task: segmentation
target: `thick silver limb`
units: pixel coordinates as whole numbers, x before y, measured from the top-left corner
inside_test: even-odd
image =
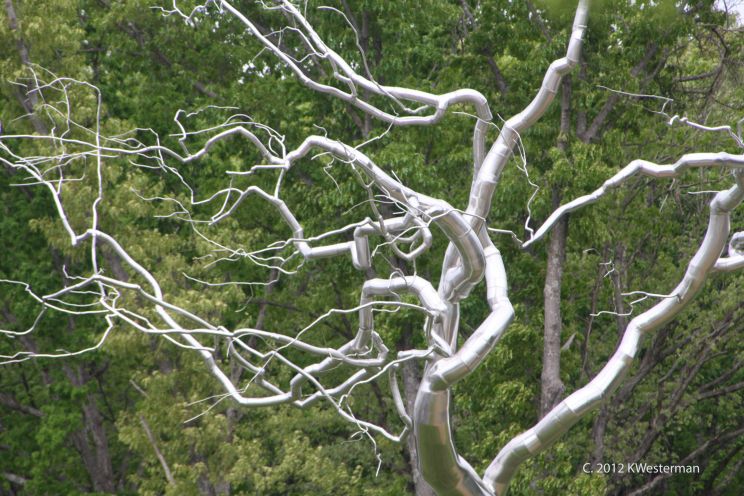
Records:
[[[1,163],[28,176],[25,185],[41,185],[49,194],[72,245],[78,247],[90,242],[90,275],[68,277],[64,289],[39,297],[28,285],[22,286],[43,309],[75,315],[101,314],[107,323],[106,331],[94,347],[79,352],[50,354],[23,352],[1,358],[6,364],[41,356],[69,356],[99,348],[118,324],[169,340],[173,345],[198,352],[229,398],[247,407],[289,404],[302,408],[323,400],[359,430],[399,441],[412,431],[423,477],[439,495],[502,496],[521,462],[544,449],[612,392],[636,355],[641,337],[670,321],[692,300],[710,273],[744,269],[744,242],[740,233],[731,238],[727,257],[721,256],[729,235],[729,214],[744,198],[744,156],[725,153],[686,154],[671,166],[640,160],[635,160],[593,192],[558,208],[523,246],[539,241],[563,215],[595,202],[637,174],[655,177],[675,177],[692,167],[735,169],[736,186],[717,194],[711,204],[707,234],[677,288],[660,303],[632,320],[616,353],[596,378],[560,403],[534,427],[513,439],[500,451],[482,477],[457,452],[450,423],[451,387],[477,369],[505,333],[515,314],[508,295],[507,273],[500,252],[488,236],[486,224],[497,184],[523,133],[543,115],[558,91],[562,79],[579,61],[590,1],[579,0],[565,57],[555,60],[546,71],[541,88],[524,110],[507,120],[486,153],[486,131],[493,116],[484,95],[466,88],[439,95],[375,82],[368,70],[363,76],[324,42],[303,14],[288,0],[278,0],[261,5],[291,21],[286,33],[299,36],[308,57],[330,67],[334,84],[319,83],[301,66],[305,59],[284,51],[273,35],[264,33],[229,0],[211,0],[224,14],[233,16],[306,87],[339,100],[390,126],[436,125],[455,104],[471,105],[476,113],[472,142],[474,171],[466,210],[408,187],[357,147],[322,136],[309,136],[292,149],[278,132],[243,115],[233,116],[213,128],[187,133],[177,114],[180,152],[163,145],[157,135],[147,145],[132,136],[104,137],[98,122],[92,131],[74,122],[66,88],[78,84],[93,90],[100,105],[98,90],[85,83],[60,77],[36,90],[61,91],[63,109],[46,108],[66,121],[69,132],[27,135],[4,135],[0,140]],[[172,215],[188,223],[196,234],[225,256],[214,263],[244,259],[284,277],[301,269],[287,268],[291,257],[303,261],[349,256],[352,266],[366,275],[357,307],[331,309],[300,329],[267,330],[258,325],[229,329],[176,304],[144,262],[136,260],[114,236],[98,226],[98,210],[103,204],[103,162],[122,158],[145,169],[154,168],[176,176],[189,192],[188,200],[163,197],[142,199],[172,202],[179,210]],[[372,214],[342,227],[309,236],[281,194],[288,170],[312,160],[314,151],[354,170],[369,195]],[[287,238],[257,249],[230,246],[199,231],[201,225],[215,225],[232,217],[251,197],[271,205],[291,233]],[[216,144],[235,138],[247,140],[261,156],[262,163],[227,173],[229,185],[200,199],[174,165],[207,160]],[[355,417],[345,400],[356,388],[384,377],[389,381],[395,409],[403,425],[397,433]],[[418,274],[406,274],[399,267],[380,277],[372,275],[376,254],[387,246],[401,259],[413,262],[432,247],[433,223],[449,242],[437,288]],[[426,349],[391,351],[375,329],[375,312],[410,309],[423,316]],[[66,210],[63,192],[66,184],[83,178],[66,176],[71,163],[95,163],[95,194],[90,209],[90,224],[82,228]],[[459,304],[484,277],[489,314],[466,340],[458,340]],[[313,344],[313,329],[336,314],[358,315],[358,333],[338,348]],[[398,387],[397,368],[408,360],[419,360],[426,364],[412,411],[407,411]],[[230,359],[250,373],[248,379],[234,382],[214,348],[203,344],[221,339]],[[17,155],[6,143],[12,140],[32,140],[48,145],[51,155],[26,157]],[[233,178],[272,173],[276,175],[273,191],[256,186],[234,187]],[[132,278],[110,276],[102,248],[113,253]],[[399,208],[393,216],[383,216],[376,207],[374,191]],[[311,365],[299,366],[286,357],[289,348],[314,357]],[[291,370],[284,383],[270,376],[273,365]],[[217,205],[205,219],[196,218],[192,212],[197,204],[201,209]],[[200,10],[185,14],[174,4],[169,13],[191,20]],[[71,296],[93,294],[92,302],[80,306]],[[24,331],[0,330],[11,336],[34,332],[36,323]],[[199,148],[189,152],[187,141],[199,136]],[[137,295],[138,305],[121,297],[126,291]],[[390,105],[384,109],[371,103],[371,96]],[[403,293],[412,294],[417,304],[398,298]],[[349,374],[327,385],[338,370]],[[244,281],[236,284],[270,285],[275,279],[268,282]],[[347,237],[341,242],[327,241],[341,234]],[[713,127],[697,126],[704,131],[719,131]],[[278,255],[286,247],[292,256]]]
[[[589,411],[595,408],[615,390],[627,372],[636,354],[643,335],[652,332],[670,321],[687,306],[701,288],[709,274],[714,271],[728,240],[730,231],[730,212],[744,200],[744,174],[737,170],[735,174],[736,184],[729,189],[718,193],[711,202],[708,228],[699,249],[689,263],[685,275],[671,294],[672,298],[667,298],[636,317],[630,322],[615,353],[592,381],[563,400],[532,428],[511,440],[501,451],[487,469],[484,479],[491,490],[498,494],[504,492],[512,476],[523,461],[548,447]]]
[[[590,194],[579,197],[555,210],[524,245],[526,247],[539,240],[551,229],[560,218],[569,213],[596,202],[609,191],[622,185],[630,178],[637,174],[658,178],[673,178],[677,177],[690,168],[717,167],[739,169],[744,168],[744,155],[736,155],[723,152],[718,153],[695,153],[684,155],[673,164],[661,165],[644,160],[634,160],[614,176],[606,181],[602,186]]]
[[[578,61],[588,13],[588,1],[581,0],[576,11],[571,37],[566,56],[553,62],[547,71],[540,90],[528,106],[505,123],[497,139],[481,163],[477,161],[466,214],[471,229],[479,234],[480,246],[486,260],[486,278],[488,301],[492,311],[486,319],[465,342],[460,350],[449,357],[430,363],[424,374],[414,407],[414,429],[422,473],[427,481],[439,495],[489,495],[494,493],[465,460],[457,454],[451,430],[449,410],[451,398],[449,387],[469,374],[483,361],[514,317],[514,311],[508,298],[506,274],[500,254],[485,233],[485,220],[490,210],[493,194],[500,175],[518,142],[520,134],[541,117],[554,98],[562,78]],[[444,290],[462,269],[463,264],[452,245],[445,255],[440,283],[440,293],[447,299],[450,309],[443,333],[444,339],[456,346],[459,315],[458,301],[467,296],[467,292],[450,295]]]
[[[340,99],[356,107],[373,117],[382,121],[396,126],[419,125],[430,125],[438,122],[443,118],[450,106],[460,103],[473,104],[478,120],[474,128],[473,141],[474,162],[477,168],[485,154],[485,140],[488,124],[493,117],[486,98],[480,93],[471,89],[460,89],[441,95],[437,95],[408,88],[382,85],[357,73],[348,62],[327,46],[308,21],[292,3],[286,0],[275,0],[276,9],[282,10],[298,23],[305,44],[318,59],[326,60],[332,65],[334,78],[348,86],[348,91],[344,91],[336,87],[316,82],[305,73],[294,58],[286,53],[259,30],[257,26],[228,0],[218,0],[218,5],[241,21],[250,33],[292,70],[298,80],[311,89]],[[400,109],[409,114],[401,116],[392,114],[372,105],[365,100],[364,92],[389,98],[395,102]],[[411,109],[404,105],[405,101],[423,105],[419,108]],[[424,116],[418,115],[428,109],[433,109],[433,113]]]

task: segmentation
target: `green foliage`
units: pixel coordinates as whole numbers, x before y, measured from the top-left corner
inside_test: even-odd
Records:
[[[115,490],[118,494],[399,495],[412,490],[407,451],[376,438],[376,446],[323,402],[307,410],[282,408],[247,410],[213,396],[222,392],[197,355],[118,325],[100,350],[68,361],[45,359],[2,368],[0,390],[40,415],[0,405],[0,470],[27,478],[22,494],[99,494],[81,448],[101,454],[91,431],[90,407],[100,412]],[[368,136],[354,121],[361,113],[305,88],[244,32],[238,23],[210,8],[191,25],[151,8],[153,1],[15,0],[20,29],[12,32],[5,17],[0,23],[3,133],[33,132],[31,120],[22,118],[17,82],[29,76],[18,55],[17,41],[23,38],[38,73],[88,79],[102,90],[104,134],[113,135],[140,128],[134,137],[151,144],[154,130],[166,144],[178,149],[175,111],[228,105],[282,132],[289,150],[313,133],[357,145],[387,129],[372,121]],[[602,1],[592,13],[581,67],[572,77],[571,130],[559,137],[557,102],[522,139],[531,180],[540,188],[534,198],[518,157],[511,161],[495,194],[489,225],[524,236],[528,214],[533,228],[554,209],[553,191],[564,201],[591,192],[635,157],[667,163],[690,149],[736,151],[724,137],[666,125],[657,99],[620,98],[598,135],[586,143],[575,132],[582,115],[590,123],[613,94],[605,88],[675,98],[667,111],[708,117],[709,122],[736,124],[726,106],[713,106],[694,82],[679,79],[715,70],[722,62],[711,29],[727,22],[710,3]],[[116,159],[105,159],[100,223],[160,280],[171,301],[228,328],[254,325],[263,310],[266,328],[294,334],[331,307],[354,308],[364,277],[344,258],[297,263],[293,277],[282,277],[273,286],[206,286],[184,276],[213,282],[270,280],[271,272],[244,259],[211,265],[214,247],[195,234],[193,226],[174,217],[172,202],[141,200],[165,196],[186,202],[190,194],[176,176]],[[617,317],[589,314],[615,309],[616,286],[609,270],[615,268],[623,289],[667,294],[678,281],[706,226],[708,196],[685,193],[727,187],[726,174],[691,172],[675,183],[639,179],[570,218],[563,290],[563,341],[574,340],[562,355],[562,377],[568,393],[584,385],[598,370],[617,345]],[[528,104],[550,62],[564,52],[575,1],[536,1],[547,37],[524,1],[467,2],[476,18],[471,24],[456,1],[348,1],[355,22],[368,22],[367,62],[377,81],[439,93],[469,86],[485,93],[498,115],[507,118]],[[722,386],[741,383],[741,275],[722,275],[709,282],[695,305],[661,335],[651,337],[628,380],[638,379],[621,404],[608,405],[603,461],[629,462],[649,435],[641,461],[671,464],[738,427],[742,405],[740,390],[700,400],[716,378],[727,377]],[[485,363],[456,388],[453,423],[461,453],[482,471],[506,441],[535,423],[541,366],[544,243],[527,252],[518,250],[506,235],[492,235],[505,260],[516,318]],[[58,289],[63,273],[86,273],[85,253],[71,247],[47,194],[39,188],[10,186],[22,179],[2,172],[0,176],[0,278],[27,281],[38,295]],[[471,148],[472,116],[454,113],[434,127],[394,129],[364,148],[371,158],[417,190],[464,207],[472,175]],[[283,196],[310,237],[372,215],[356,175],[345,163],[323,158],[304,161],[287,174]],[[550,451],[526,463],[513,482],[510,494],[616,494],[642,486],[649,478],[582,473],[593,452],[595,416],[582,421]],[[292,236],[272,207],[251,198],[227,221],[198,229],[226,245],[259,248]],[[67,317],[49,312],[40,319],[30,342],[2,337],[0,351],[5,356],[30,343],[42,350],[75,350],[97,345],[106,325],[92,316]],[[248,169],[260,159],[248,143],[234,138],[211,149],[208,159],[178,169],[201,199],[224,187],[225,171]],[[741,459],[741,440],[715,444],[694,460],[704,468],[700,477],[676,476],[661,485],[659,494],[703,494],[715,488]],[[310,8],[308,17],[328,44],[358,67],[362,64],[353,32],[338,12]],[[423,347],[422,318],[414,311],[375,314],[379,333],[395,347]],[[359,387],[348,404],[361,417],[400,429],[386,385]],[[96,187],[93,163],[80,163],[73,171],[81,180],[70,185],[63,197],[74,227],[86,225]],[[39,310],[22,286],[2,285],[0,327],[20,331],[32,325]],[[721,29],[729,50],[726,71],[710,97],[740,109],[744,95],[736,78],[743,40]],[[333,315],[312,331],[312,342],[338,346],[357,330],[355,316]],[[463,303],[461,331],[467,336],[487,314],[483,287]],[[433,248],[415,265],[416,272],[436,282],[446,242],[437,232]],[[75,120],[92,126],[97,95],[81,90],[73,95]],[[234,112],[212,108],[181,119],[188,129],[209,128]],[[250,1],[240,6],[270,28],[283,21]],[[235,179],[235,187],[272,184],[275,172]],[[396,259],[387,247],[374,260],[378,274],[388,274]],[[45,153],[42,143],[22,143],[16,152],[28,156]],[[688,371],[703,357],[705,361],[688,384],[668,371]],[[720,490],[729,495],[744,484],[741,474],[734,474]],[[508,82],[508,92],[499,91],[490,61]],[[648,371],[642,367],[661,350],[672,350]],[[169,466],[176,484],[169,484],[155,447]],[[207,139],[199,134],[186,142],[193,151]],[[0,479],[0,495],[20,487]],[[138,307],[137,295],[123,293],[121,297]],[[208,207],[196,207],[194,215],[211,216]],[[640,75],[632,73],[645,56],[648,61]],[[331,383],[348,370],[330,373]],[[281,381],[291,377],[274,367]],[[395,105],[373,100],[389,111]],[[287,35],[289,48],[300,41]]]

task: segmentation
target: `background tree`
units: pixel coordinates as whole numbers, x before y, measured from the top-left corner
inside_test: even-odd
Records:
[[[400,493],[410,479],[421,494],[426,486],[393,447],[377,436],[380,471],[368,442],[342,443],[352,431],[327,408],[246,411],[224,400],[198,418],[215,386],[198,357],[155,338],[116,330],[100,351],[61,362],[41,360],[3,368],[2,462],[6,491],[36,493],[121,492],[257,494]],[[522,253],[506,236],[493,235],[506,261],[516,318],[488,360],[457,388],[453,427],[462,455],[481,471],[510,438],[529,427],[563,396],[585,384],[607,360],[628,320],[628,289],[669,293],[700,241],[710,197],[686,192],[729,187],[729,175],[709,170],[703,174],[688,173],[672,184],[637,181],[580,213],[551,233],[545,252],[539,243]],[[35,62],[49,71],[96,83],[105,99],[99,120],[96,94],[75,84],[67,88],[76,121],[89,128],[100,122],[102,135],[113,136],[135,127],[150,127],[173,149],[180,147],[172,119],[177,110],[230,105],[279,130],[293,147],[308,135],[322,133],[348,143],[361,143],[386,131],[388,127],[344,102],[309,92],[272,56],[253,57],[262,49],[235,18],[206,10],[187,23],[134,2],[32,3],[6,2],[6,71],[11,81],[3,110],[4,134],[48,134],[67,120],[49,112],[64,92],[49,88],[44,101],[21,66]],[[540,186],[537,196],[516,161],[504,170],[488,224],[523,236],[526,216],[543,219],[562,201],[589,192],[635,157],[671,163],[691,150],[737,150],[730,137],[665,123],[675,113],[703,122],[729,122],[725,108],[740,106],[736,85],[740,42],[725,17],[704,3],[669,11],[669,5],[611,3],[594,8],[581,63],[545,117],[522,136],[532,182]],[[701,463],[704,473],[695,481],[709,491],[735,491],[740,463],[740,345],[729,337],[739,329],[736,277],[718,277],[686,315],[654,337],[612,406],[602,408],[592,423],[581,423],[551,451],[526,464],[511,486],[514,493],[669,491],[675,494],[701,490],[687,476],[622,478],[619,474],[581,474],[580,465],[592,457],[597,460]],[[465,86],[480,89],[502,116],[514,115],[531,99],[551,61],[565,53],[573,7],[432,2],[414,12],[394,2],[335,5],[343,13],[310,9],[307,14],[322,39],[363,74],[359,47],[375,80],[444,94]],[[246,263],[208,264],[198,257],[211,254],[170,202],[146,202],[142,198],[169,197],[187,204],[190,195],[173,171],[138,168],[126,158],[107,157],[103,175],[106,194],[99,222],[161,281],[170,302],[229,328],[301,328],[331,307],[352,309],[359,304],[359,276],[346,259],[308,262],[292,277]],[[413,188],[464,207],[470,182],[472,118],[453,113],[433,128],[394,128],[362,150]],[[53,293],[65,276],[89,273],[89,251],[71,248],[45,193],[38,187],[3,187],[5,211],[3,278],[28,281],[36,294]],[[320,233],[357,219],[344,213],[368,196],[348,167],[338,161],[325,167],[293,167],[281,195],[308,233]],[[24,350],[79,350],[98,342],[106,327],[96,317],[45,313],[31,334],[3,342],[7,355]],[[287,236],[271,205],[255,202],[209,230],[210,238],[257,248]],[[223,173],[260,159],[253,148],[232,142],[211,148],[208,159],[178,169],[201,197],[223,187]],[[378,276],[399,270],[437,280],[446,240],[435,235],[432,249],[413,266],[386,246],[373,261]],[[300,60],[306,49],[281,13],[246,4],[240,9],[284,51]],[[386,384],[354,390],[353,413],[391,430],[400,428]],[[374,315],[377,333],[400,349],[425,346],[415,312]],[[4,285],[4,328],[18,332],[34,324],[38,312],[21,286]],[[65,183],[63,197],[72,222],[87,225],[96,191],[93,168],[81,181]],[[339,314],[315,328],[317,343],[337,347],[357,333],[355,314]],[[461,331],[466,336],[489,314],[481,288],[463,302]],[[181,119],[188,130],[221,124],[234,110],[213,109]],[[103,246],[99,255],[106,272],[123,281],[138,277]],[[5,140],[13,153],[23,157],[50,156],[48,144]],[[408,361],[401,365],[402,387],[411,403],[421,370]],[[333,71],[309,58],[302,66],[310,78],[327,82]],[[273,282],[267,286],[206,286],[181,274],[202,280]],[[142,312],[147,302],[123,292],[119,302]],[[250,377],[219,355],[235,381]],[[618,93],[607,89],[672,97],[673,102]],[[7,185],[25,181],[17,172],[3,177]],[[195,206],[190,218],[209,217],[208,210]],[[195,135],[187,142],[197,150],[206,135]],[[378,207],[387,218],[396,208],[383,203]],[[284,382],[289,373],[271,369]],[[199,49],[184,50],[183,38]],[[596,314],[609,308],[622,315]],[[55,79],[37,68],[40,79]]]

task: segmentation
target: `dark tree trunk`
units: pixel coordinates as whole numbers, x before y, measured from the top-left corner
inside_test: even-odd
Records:
[[[544,327],[543,360],[541,378],[541,394],[539,408],[539,418],[544,417],[558,402],[565,391],[565,387],[560,378],[561,333],[562,329],[561,312],[561,287],[564,268],[566,243],[568,224],[568,217],[564,216],[555,226],[550,235],[547,257],[547,268],[544,289]],[[557,145],[561,151],[566,152],[570,125],[571,80],[567,77],[562,82],[560,130]],[[553,210],[560,206],[561,196],[559,186],[555,186],[552,191],[552,206]]]
[[[543,360],[541,378],[541,394],[539,412],[540,419],[556,405],[564,392],[565,387],[560,378],[560,361],[562,324],[560,307],[561,301],[561,287],[564,267],[567,224],[566,217],[557,223],[550,236],[548,251],[548,260],[546,278],[544,288],[544,329]],[[555,191],[554,199],[559,197]]]

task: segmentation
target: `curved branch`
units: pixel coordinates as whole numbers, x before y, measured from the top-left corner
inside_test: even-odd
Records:
[[[684,277],[672,293],[673,298],[668,298],[633,319],[628,325],[618,349],[598,374],[587,385],[573,393],[555,407],[532,428],[514,438],[499,452],[486,471],[484,479],[490,488],[499,495],[503,492],[520,464],[528,458],[547,448],[582,417],[595,408],[615,390],[628,370],[637,352],[640,341],[644,334],[652,332],[670,321],[690,303],[702,286],[714,267],[728,239],[729,231],[730,211],[744,200],[744,175],[737,170],[735,186],[717,194],[710,204],[710,216],[706,234],[697,252],[690,262]]]
[[[673,178],[677,177],[686,170],[692,168],[717,166],[721,167],[744,168],[744,155],[734,155],[724,152],[717,153],[694,153],[684,155],[672,165],[660,165],[644,160],[634,160],[611,178],[605,181],[603,185],[592,193],[578,198],[556,209],[530,239],[523,244],[524,249],[541,239],[562,217],[569,213],[596,202],[609,191],[622,185],[629,179],[637,174],[659,178]]]

